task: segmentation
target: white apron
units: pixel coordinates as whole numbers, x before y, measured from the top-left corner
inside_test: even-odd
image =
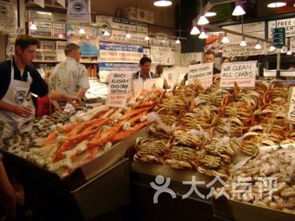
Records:
[[[3,132],[2,137],[4,138],[10,136],[17,131],[23,129],[27,131],[31,130],[31,127],[26,127],[26,124],[31,121],[34,117],[34,107],[31,98],[27,99],[29,92],[32,79],[28,71],[28,77],[26,82],[14,79],[14,71],[13,62],[11,59],[11,79],[10,84],[7,91],[5,95],[2,99],[2,101],[15,105],[22,105],[31,108],[33,112],[32,116],[26,118],[16,114],[9,111],[1,110],[0,113],[0,121],[5,123]]]

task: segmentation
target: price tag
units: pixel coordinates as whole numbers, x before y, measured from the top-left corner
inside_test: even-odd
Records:
[[[119,73],[112,73],[109,79],[109,91],[107,99],[107,104],[108,106],[117,107],[126,107],[126,104],[129,92],[131,88],[131,82],[132,74],[128,73],[124,74],[123,73],[117,74]]]
[[[207,88],[211,86],[213,82],[213,63],[205,63],[203,64],[190,65],[189,67],[188,80],[188,84],[190,84],[197,80],[200,82],[203,88]]]
[[[249,61],[247,62],[236,62],[224,63],[222,67],[221,74],[221,80],[220,85],[223,89],[224,88],[234,87],[235,82],[237,83],[239,87],[243,88],[243,87],[247,88],[248,87],[255,87],[255,83],[256,77],[258,70],[257,65],[257,61]]]

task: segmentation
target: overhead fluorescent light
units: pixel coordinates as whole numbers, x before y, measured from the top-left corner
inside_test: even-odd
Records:
[[[170,0],[155,0],[153,4],[154,6],[161,7],[167,7],[172,5],[172,1]]]
[[[204,16],[207,17],[213,17],[217,15],[217,13],[212,11],[208,11],[210,12],[206,12]]]
[[[278,8],[286,6],[286,2],[282,1],[274,1],[268,4],[267,5],[268,8]]]

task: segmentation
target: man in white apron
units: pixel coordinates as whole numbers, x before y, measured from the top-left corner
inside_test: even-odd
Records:
[[[34,107],[30,98],[29,93],[31,92],[41,97],[48,95],[51,99],[66,100],[72,101],[75,100],[79,101],[79,98],[66,95],[57,91],[52,91],[49,93],[48,85],[46,83],[41,77],[37,70],[31,65],[33,61],[38,44],[38,40],[30,36],[22,35],[15,41],[15,56],[11,59],[0,63],[0,121],[5,123],[2,137],[7,137],[21,128],[34,117]]]

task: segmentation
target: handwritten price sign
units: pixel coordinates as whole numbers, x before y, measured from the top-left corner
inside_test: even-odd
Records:
[[[220,86],[224,88],[234,87],[235,82],[237,83],[239,87],[255,87],[255,82],[257,71],[258,71],[257,66],[257,61],[250,61],[246,62],[236,62],[224,63],[222,67],[221,75],[221,79]]]

